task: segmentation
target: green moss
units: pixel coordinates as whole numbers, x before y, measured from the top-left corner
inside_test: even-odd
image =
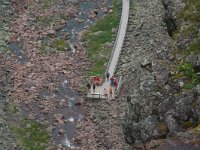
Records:
[[[42,9],[47,9],[53,5],[53,0],[43,0],[41,5],[42,7]]]
[[[79,90],[80,90],[81,93],[86,94],[88,93],[88,90],[86,86],[81,86]]]
[[[196,40],[192,40],[194,41],[189,45],[189,48],[190,52],[194,52],[195,54],[199,54],[200,52],[200,41],[195,39]]]
[[[11,53],[11,48],[9,47],[5,47],[3,50],[4,53],[7,54],[11,54],[12,52]]]
[[[46,44],[41,44],[43,45],[39,46],[39,52],[43,54],[47,54],[49,50],[48,46],[44,45]]]
[[[187,20],[194,22],[199,22],[200,20],[200,1],[196,0],[186,0],[186,5],[184,9],[180,12],[179,16],[184,19]]]
[[[52,21],[51,17],[43,16],[37,16],[35,22],[36,20],[36,24],[38,24],[40,26],[50,26]]]
[[[68,18],[68,16],[64,14],[60,14],[60,18],[66,21]]]
[[[186,83],[184,84],[183,88],[186,89],[190,89],[194,87],[198,84],[200,83],[200,78],[197,74],[193,68],[192,63],[186,63],[184,64],[183,64],[177,67],[177,69],[181,74],[182,72],[182,76],[187,78],[188,79]]]
[[[10,112],[13,114],[18,112],[19,111],[16,105],[12,105],[11,107],[10,105]]]
[[[157,143],[153,145],[149,148],[154,149],[160,146],[160,145],[161,144]]]
[[[85,46],[87,49],[88,56],[90,60],[94,62],[94,64],[91,70],[90,71],[89,76],[96,75],[102,75],[105,70],[105,65],[108,61],[111,50],[112,49],[109,49],[104,47],[105,43],[109,43],[113,41],[116,34],[112,32],[112,28],[117,28],[119,24],[121,7],[121,1],[115,0],[113,0],[113,12],[111,13],[107,16],[102,19],[97,21],[97,22],[94,26],[90,27],[88,31],[85,34],[83,38],[84,40]]]
[[[182,129],[183,128],[187,128],[185,129],[189,128],[193,128],[197,125],[191,121],[187,121],[181,124]]]
[[[198,37],[198,26],[194,24],[190,24],[189,26],[184,26],[184,29],[182,26],[182,30],[181,28],[180,33],[182,33],[183,36],[187,38],[191,36],[195,37],[193,36]]]
[[[187,63],[185,64],[181,64],[183,65],[179,66],[178,70],[184,73],[184,75],[190,78],[191,79],[195,73],[194,69],[192,68],[192,64],[191,63]]]
[[[69,46],[66,40],[62,39],[57,39],[53,42],[52,47],[58,50],[59,51],[65,51]]]
[[[67,51],[65,50],[69,48],[69,46],[66,40],[62,39],[50,39],[50,41],[42,41],[42,42],[38,47],[39,52],[42,54],[47,54],[52,52],[61,51]]]
[[[193,129],[195,130],[199,132],[200,132],[200,123],[198,123],[196,127]]]
[[[12,130],[17,139],[17,143],[25,148],[25,150],[44,150],[46,146],[50,139],[50,137],[46,130],[40,125],[34,121],[33,120],[25,119],[24,120],[19,123],[21,124],[15,125],[12,128]]]
[[[191,82],[192,83],[184,83],[183,88],[184,89],[191,89],[195,87],[197,85],[195,84]]]
[[[195,54],[200,54],[200,41],[199,43],[200,36],[199,32],[200,22],[200,1],[198,0],[186,0],[185,3],[186,4],[185,6],[180,13],[179,16],[185,20],[184,22],[185,22],[183,26],[181,26],[177,35],[180,37],[188,39],[188,41],[192,41],[188,43],[188,47],[187,54],[192,52]]]
[[[193,102],[192,104],[192,108],[198,108],[198,106],[196,102]]]

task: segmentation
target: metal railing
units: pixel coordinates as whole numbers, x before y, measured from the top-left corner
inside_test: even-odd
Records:
[[[110,55],[109,61],[107,65],[106,72],[104,73],[107,73],[110,67],[111,62],[113,58],[114,53],[116,48],[117,43],[120,31],[122,20],[122,13],[123,9],[122,11],[123,7],[122,5],[121,14],[121,16],[119,25],[116,38],[112,51]],[[123,1],[122,4],[123,5]]]
[[[123,15],[122,16],[123,8],[124,3],[122,2],[121,16],[119,25],[117,34],[116,38],[112,51],[110,55],[109,62],[108,62],[105,74],[107,73],[110,67],[111,62],[113,58],[114,54],[117,44],[120,33],[122,21]],[[116,66],[114,66],[114,71],[113,74],[115,72]],[[130,6],[130,2],[129,0],[129,4]],[[118,63],[119,58],[117,61]],[[124,41],[123,42],[124,44]]]
[[[99,93],[92,93],[86,96],[89,98],[98,99],[108,99],[108,96],[102,95]]]

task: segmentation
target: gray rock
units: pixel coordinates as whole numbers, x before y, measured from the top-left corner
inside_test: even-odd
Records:
[[[152,66],[151,61],[146,59],[144,59],[140,61],[141,68],[142,67],[146,67],[144,68],[151,67]]]
[[[173,102],[169,99],[167,97],[167,99],[161,102],[158,106],[158,113],[161,117],[162,116],[169,110],[173,107]]]
[[[169,70],[168,69],[164,69],[160,71],[161,72],[156,73],[155,78],[156,76],[156,81],[159,86],[162,87],[165,85],[168,80],[169,76]]]
[[[157,116],[155,115],[150,115],[152,116],[148,116],[144,121],[143,124],[147,133],[147,134],[151,136],[153,133],[153,132],[158,124]]]
[[[199,55],[195,56],[197,55],[190,55],[188,58],[188,63],[192,63],[193,67],[196,72],[200,72],[200,56]]]
[[[172,110],[171,110],[167,112],[164,117],[165,117],[165,121],[169,130],[169,131],[173,133],[173,132],[177,131],[178,127],[178,125],[177,121],[174,117],[175,112]]]
[[[64,129],[60,129],[59,132],[59,134],[64,134],[65,132],[65,130]]]
[[[178,99],[175,104],[176,110],[176,117],[178,117],[181,121],[185,121],[190,117],[192,109],[192,104],[194,99],[194,95],[192,93],[184,92],[186,93],[182,93]]]
[[[5,125],[5,120],[2,118],[0,118],[0,127],[3,127],[4,123]]]

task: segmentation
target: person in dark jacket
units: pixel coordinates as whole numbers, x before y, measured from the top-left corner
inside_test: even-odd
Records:
[[[90,83],[86,83],[88,84],[86,85],[88,89],[89,92],[91,92],[90,89],[91,91],[91,87]]]
[[[113,75],[110,79],[110,85],[113,86],[114,86],[114,79]]]
[[[95,92],[96,86],[97,85],[93,84],[93,94]]]
[[[110,73],[108,71],[106,74],[107,81],[108,81],[110,77]]]

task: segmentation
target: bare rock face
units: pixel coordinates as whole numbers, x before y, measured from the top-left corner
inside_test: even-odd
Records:
[[[132,3],[135,9],[131,13],[126,38],[119,62],[117,75],[126,77],[127,100],[127,109],[123,124],[123,128],[126,142],[130,144],[138,143],[145,143],[153,139],[165,138],[165,137],[185,131],[184,126],[188,126],[188,123],[197,124],[199,116],[199,102],[198,98],[200,95],[200,86],[196,85],[195,89],[187,90],[183,89],[186,79],[183,77],[178,79],[175,77],[177,69],[175,60],[183,60],[181,53],[180,55],[180,59],[178,54],[174,58],[173,52],[176,48],[170,36],[176,31],[180,21],[177,17],[177,13],[184,6],[181,0],[171,1],[173,0],[164,0],[160,1],[158,0],[150,1],[152,0],[141,1],[133,0]],[[199,56],[191,56],[188,62],[193,64],[192,65],[194,72],[199,72]],[[182,76],[184,76],[184,72],[182,72]],[[181,86],[180,83],[184,83]]]

